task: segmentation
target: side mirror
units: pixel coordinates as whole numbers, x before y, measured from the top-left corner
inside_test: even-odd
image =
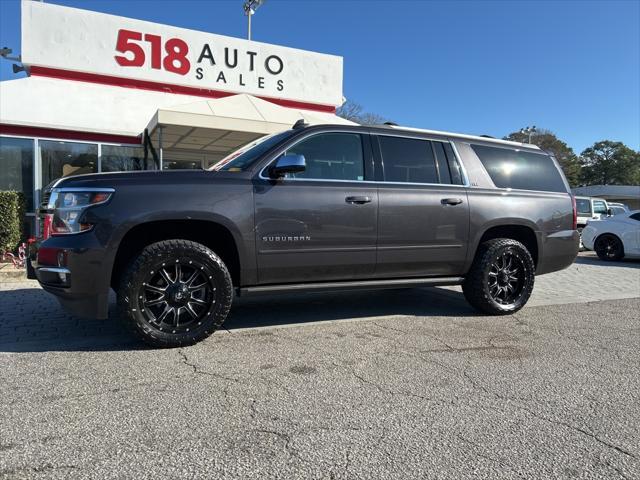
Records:
[[[284,155],[277,159],[275,164],[269,169],[269,174],[271,178],[280,178],[289,173],[300,173],[306,171],[306,161],[304,155],[295,154],[290,155]]]
[[[608,208],[607,211],[607,215],[610,216],[614,216],[614,212],[613,212],[612,208]]]

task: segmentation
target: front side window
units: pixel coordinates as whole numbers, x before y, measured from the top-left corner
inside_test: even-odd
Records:
[[[34,162],[34,141],[31,139],[20,138],[0,137],[0,190],[15,190],[23,193],[26,200],[26,207],[29,212],[34,211],[33,190],[33,184],[34,174],[33,170]]]
[[[426,140],[386,136],[378,136],[384,168],[385,181],[403,183],[439,183],[436,167],[436,161],[430,142]]]
[[[55,179],[72,175],[77,175],[89,173],[96,173],[98,170],[98,146],[94,144],[78,143],[74,142],[42,140],[39,141],[42,163],[42,172],[43,186],[47,185]]]
[[[539,191],[558,192],[567,192],[563,177],[550,156],[543,153],[536,153],[513,149],[479,145],[470,145],[484,166],[496,187]]]
[[[576,199],[576,206],[578,214],[587,215],[591,215],[591,202],[587,199]]]
[[[609,208],[611,208],[613,215],[618,215],[626,213],[625,209],[622,207],[617,206],[613,206]]]
[[[287,131],[259,138],[242,147],[231,153],[209,168],[209,170],[220,171],[226,171],[235,172],[244,171],[251,168],[260,157],[274,147],[295,133],[295,130],[287,130]]]
[[[304,172],[293,174],[287,174],[285,178],[360,181],[364,180],[364,159],[362,138],[360,134],[346,133],[325,133],[311,136],[288,148],[285,154],[290,155],[304,155],[306,163],[306,168]]]
[[[606,203],[602,201],[594,201],[593,203],[594,209],[594,213],[599,214],[605,214],[605,216],[608,212]]]

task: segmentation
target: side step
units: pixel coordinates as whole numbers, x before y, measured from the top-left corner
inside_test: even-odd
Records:
[[[244,287],[237,289],[238,296],[245,296],[262,294],[281,293],[291,292],[298,293],[347,290],[388,289],[433,286],[442,286],[459,285],[464,281],[464,277],[432,277],[428,278],[413,278],[397,279],[350,281],[321,282],[313,283],[279,284]]]

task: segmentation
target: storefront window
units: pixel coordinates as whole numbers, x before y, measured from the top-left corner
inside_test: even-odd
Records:
[[[98,146],[95,144],[77,143],[73,142],[41,140],[39,141],[42,164],[42,185],[44,187],[54,180],[61,177],[90,173],[96,173],[98,170]]]
[[[163,149],[163,170],[184,169],[201,169],[205,158],[205,153],[196,152],[190,152],[182,150],[172,149]]]
[[[124,171],[145,170],[144,151],[142,147],[134,146],[126,146],[102,145],[101,152],[101,172],[107,172]],[[153,163],[153,159],[149,158],[150,168]]]
[[[34,158],[34,141],[30,139],[4,137],[0,137],[0,190],[14,190],[22,192],[25,196],[27,205],[26,206],[28,212],[34,212],[33,184],[34,172],[33,174]]]

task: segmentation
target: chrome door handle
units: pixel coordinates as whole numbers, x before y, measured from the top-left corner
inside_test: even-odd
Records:
[[[364,204],[369,203],[372,201],[371,197],[367,196],[349,196],[345,198],[345,202],[352,204]]]
[[[445,198],[441,200],[441,204],[444,205],[451,205],[453,206],[461,204],[463,202],[462,199],[458,198]]]

